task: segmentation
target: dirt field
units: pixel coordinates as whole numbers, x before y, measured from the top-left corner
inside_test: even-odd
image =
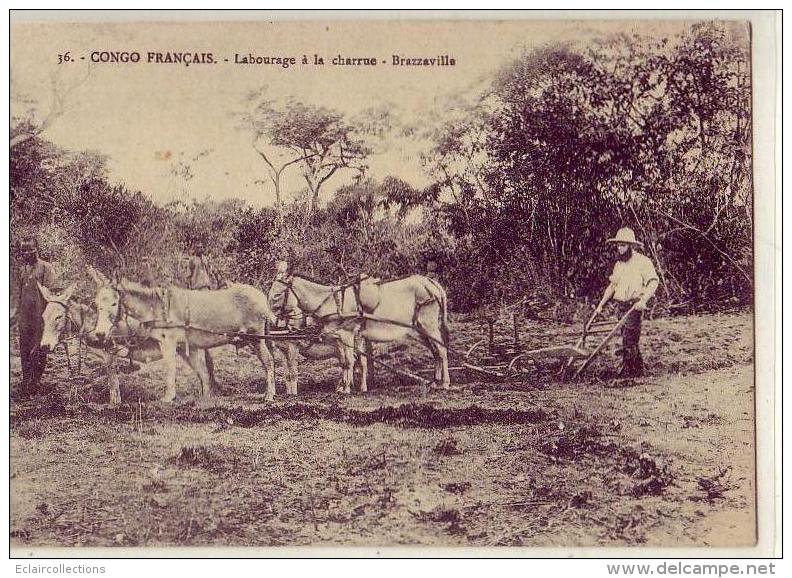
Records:
[[[215,355],[222,395],[208,403],[197,399],[198,384],[185,367],[180,371],[177,402],[168,407],[155,400],[163,391],[161,364],[154,363],[121,378],[125,404],[115,410],[106,405],[107,392],[99,367],[83,367],[83,376],[69,376],[61,353],[46,376],[58,393],[31,401],[11,402],[11,541],[14,546],[324,545],[551,546],[614,545],[746,545],[754,543],[754,408],[752,315],[740,314],[669,318],[646,322],[643,348],[651,376],[623,383],[608,378],[617,364],[612,346],[582,383],[562,383],[553,373],[540,371],[504,384],[456,374],[460,389],[449,392],[428,391],[379,371],[372,392],[345,397],[332,393],[338,372],[331,362],[302,365],[299,396],[265,404],[255,390],[262,373],[249,354],[222,347]],[[575,328],[548,324],[526,327],[523,339],[535,347],[573,342]],[[384,359],[418,368],[429,359],[414,347],[383,353]],[[453,323],[453,343],[460,348],[482,334],[480,323]],[[12,357],[12,390],[19,383],[19,358]],[[508,323],[498,333],[507,339]],[[284,391],[279,368],[278,392]]]

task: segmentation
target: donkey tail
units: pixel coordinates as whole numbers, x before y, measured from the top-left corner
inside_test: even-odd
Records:
[[[445,289],[435,280],[427,278],[433,287],[434,289],[434,296],[440,307],[440,328],[439,326],[442,341],[444,346],[448,347],[450,343],[450,330],[448,322],[448,318],[447,295]]]
[[[444,289],[441,294],[441,320],[440,329],[443,342],[447,348],[450,344],[450,331],[448,323],[447,296]]]
[[[260,290],[254,286],[240,283],[233,283],[227,288],[235,292],[237,296],[244,295],[243,299],[247,300],[256,312],[261,321],[265,321],[271,325],[273,325],[277,322],[277,318],[271,308],[268,296]]]

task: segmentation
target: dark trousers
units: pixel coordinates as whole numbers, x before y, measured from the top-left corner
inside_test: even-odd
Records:
[[[644,373],[644,365],[639,346],[643,312],[633,310],[622,327],[621,329],[622,341],[622,355],[623,361],[620,373],[620,377],[641,377]],[[635,302],[616,302],[617,311],[620,318],[627,313]]]
[[[208,349],[204,350],[205,356],[205,361],[210,379],[211,386],[214,387],[218,384],[215,379],[214,366],[213,360],[210,354]],[[204,284],[199,285],[190,287],[191,289],[196,290],[210,290],[211,286]]]
[[[22,369],[22,378],[21,393],[26,394],[33,393],[38,389],[40,380],[46,366],[47,355],[40,347],[40,343],[43,329],[39,320],[20,320],[19,329],[19,340]]]

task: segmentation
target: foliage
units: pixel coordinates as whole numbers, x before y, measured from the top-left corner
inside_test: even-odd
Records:
[[[275,207],[255,209],[238,200],[155,203],[146,194],[109,182],[104,158],[93,153],[62,151],[38,135],[28,119],[18,117],[10,135],[27,134],[10,151],[12,241],[35,232],[48,256],[60,263],[67,278],[84,276],[84,263],[139,275],[143,256],[151,256],[162,282],[183,282],[185,255],[201,244],[222,278],[262,285],[269,281],[276,259],[287,258],[294,269],[331,282],[364,270],[383,279],[422,271],[428,258],[437,261],[454,309],[465,310],[527,298],[559,303],[570,297],[595,297],[604,287],[614,257],[603,242],[624,225],[634,227],[663,278],[657,298],[670,309],[702,309],[752,303],[751,71],[746,31],[735,23],[694,24],[686,34],[659,40],[620,34],[585,44],[551,44],[525,53],[504,65],[484,92],[449,99],[439,117],[433,112],[407,134],[423,147],[421,158],[432,183],[420,189],[393,175],[378,181],[364,178],[374,138],[384,142],[396,119],[390,110],[368,109],[348,118],[337,111],[292,100],[277,104],[260,91],[249,96],[242,124],[268,168],[276,193]],[[279,188],[282,172],[301,169],[307,187],[293,199],[284,199]],[[336,190],[320,205],[319,191],[341,170],[353,170],[358,178]],[[189,162],[210,154],[209,148]]]
[[[309,105],[292,99],[280,104],[267,99],[263,90],[250,93],[248,97],[251,110],[243,116],[243,124],[247,129],[252,130],[254,147],[266,164],[276,192],[276,206],[280,208],[283,202],[280,187],[280,179],[283,172],[291,166],[299,166],[310,193],[308,208],[309,216],[318,208],[321,188],[335,174],[342,169],[353,169],[363,174],[367,167],[365,162],[370,150],[361,138],[355,126],[345,120],[341,113],[324,107]]]

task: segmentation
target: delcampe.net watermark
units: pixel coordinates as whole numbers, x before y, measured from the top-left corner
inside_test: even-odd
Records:
[[[642,575],[676,576],[699,575],[709,576],[752,575],[774,575],[776,564],[772,563],[762,564],[740,564],[681,562],[665,562],[654,564],[606,564],[608,575],[621,575],[625,576]]]

